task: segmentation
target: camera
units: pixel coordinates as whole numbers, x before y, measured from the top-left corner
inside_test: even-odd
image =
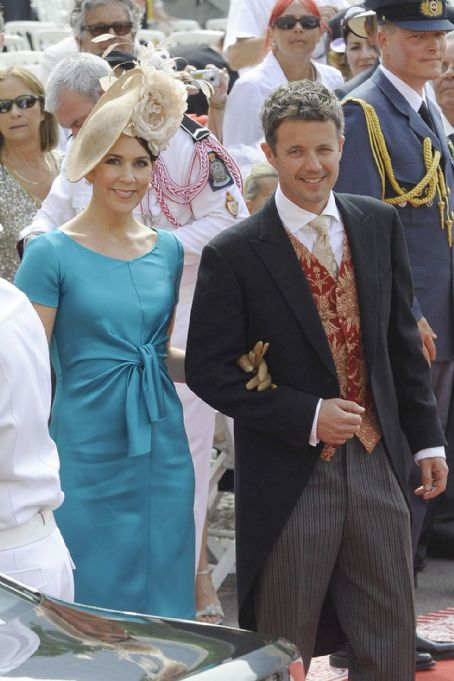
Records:
[[[219,73],[214,69],[201,69],[197,70],[191,71],[191,78],[195,80],[204,80],[209,83],[214,87],[216,87],[220,84]]]

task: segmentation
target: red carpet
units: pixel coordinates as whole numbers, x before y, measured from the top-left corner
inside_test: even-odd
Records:
[[[425,615],[418,617],[418,631],[423,635],[434,640],[454,641],[454,606],[441,611]],[[307,681],[347,681],[347,674],[346,670],[335,670],[329,666],[328,657],[322,657],[313,659],[310,671],[307,677]],[[416,681],[454,681],[454,660],[438,661],[432,670],[424,672],[418,672],[416,675]]]

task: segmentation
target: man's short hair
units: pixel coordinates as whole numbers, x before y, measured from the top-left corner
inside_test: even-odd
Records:
[[[90,53],[80,52],[64,59],[57,64],[51,72],[46,83],[45,106],[46,111],[54,113],[58,107],[62,91],[71,90],[90,99],[96,104],[101,94],[100,78],[111,75],[112,71],[108,63],[102,58]]]
[[[92,10],[98,6],[103,6],[112,4],[116,4],[124,8],[128,16],[128,20],[132,23],[132,33],[135,34],[140,27],[144,10],[133,0],[76,0],[75,4],[70,16],[70,24],[76,37],[80,38],[82,32],[82,27],[86,25],[86,16],[87,12]]]
[[[344,125],[344,118],[341,104],[333,92],[320,83],[308,80],[290,82],[281,86],[270,95],[264,103],[261,113],[261,119],[266,143],[274,150],[275,149],[277,128],[286,120],[321,121],[332,121],[335,125],[339,135],[343,135]]]

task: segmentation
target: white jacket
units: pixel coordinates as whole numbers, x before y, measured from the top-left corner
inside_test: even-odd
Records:
[[[239,144],[254,145],[263,137],[263,132],[260,119],[260,114],[262,106],[267,97],[276,89],[288,81],[278,61],[272,52],[268,52],[262,62],[245,73],[236,81],[228,97],[225,112],[223,131],[223,143],[228,148]],[[311,60],[316,73],[316,80],[333,90],[344,82],[340,71],[330,66]]]

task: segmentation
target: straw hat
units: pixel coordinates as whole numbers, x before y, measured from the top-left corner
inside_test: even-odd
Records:
[[[122,134],[144,138],[147,142],[152,154],[156,156],[167,147],[171,139],[176,133],[180,125],[187,106],[187,88],[166,69],[158,69],[151,65],[142,66],[138,62],[134,69],[127,71],[117,78],[113,76],[101,80],[101,86],[106,90],[90,113],[76,137],[68,159],[66,171],[69,180],[75,182],[86,176],[101,160]]]

